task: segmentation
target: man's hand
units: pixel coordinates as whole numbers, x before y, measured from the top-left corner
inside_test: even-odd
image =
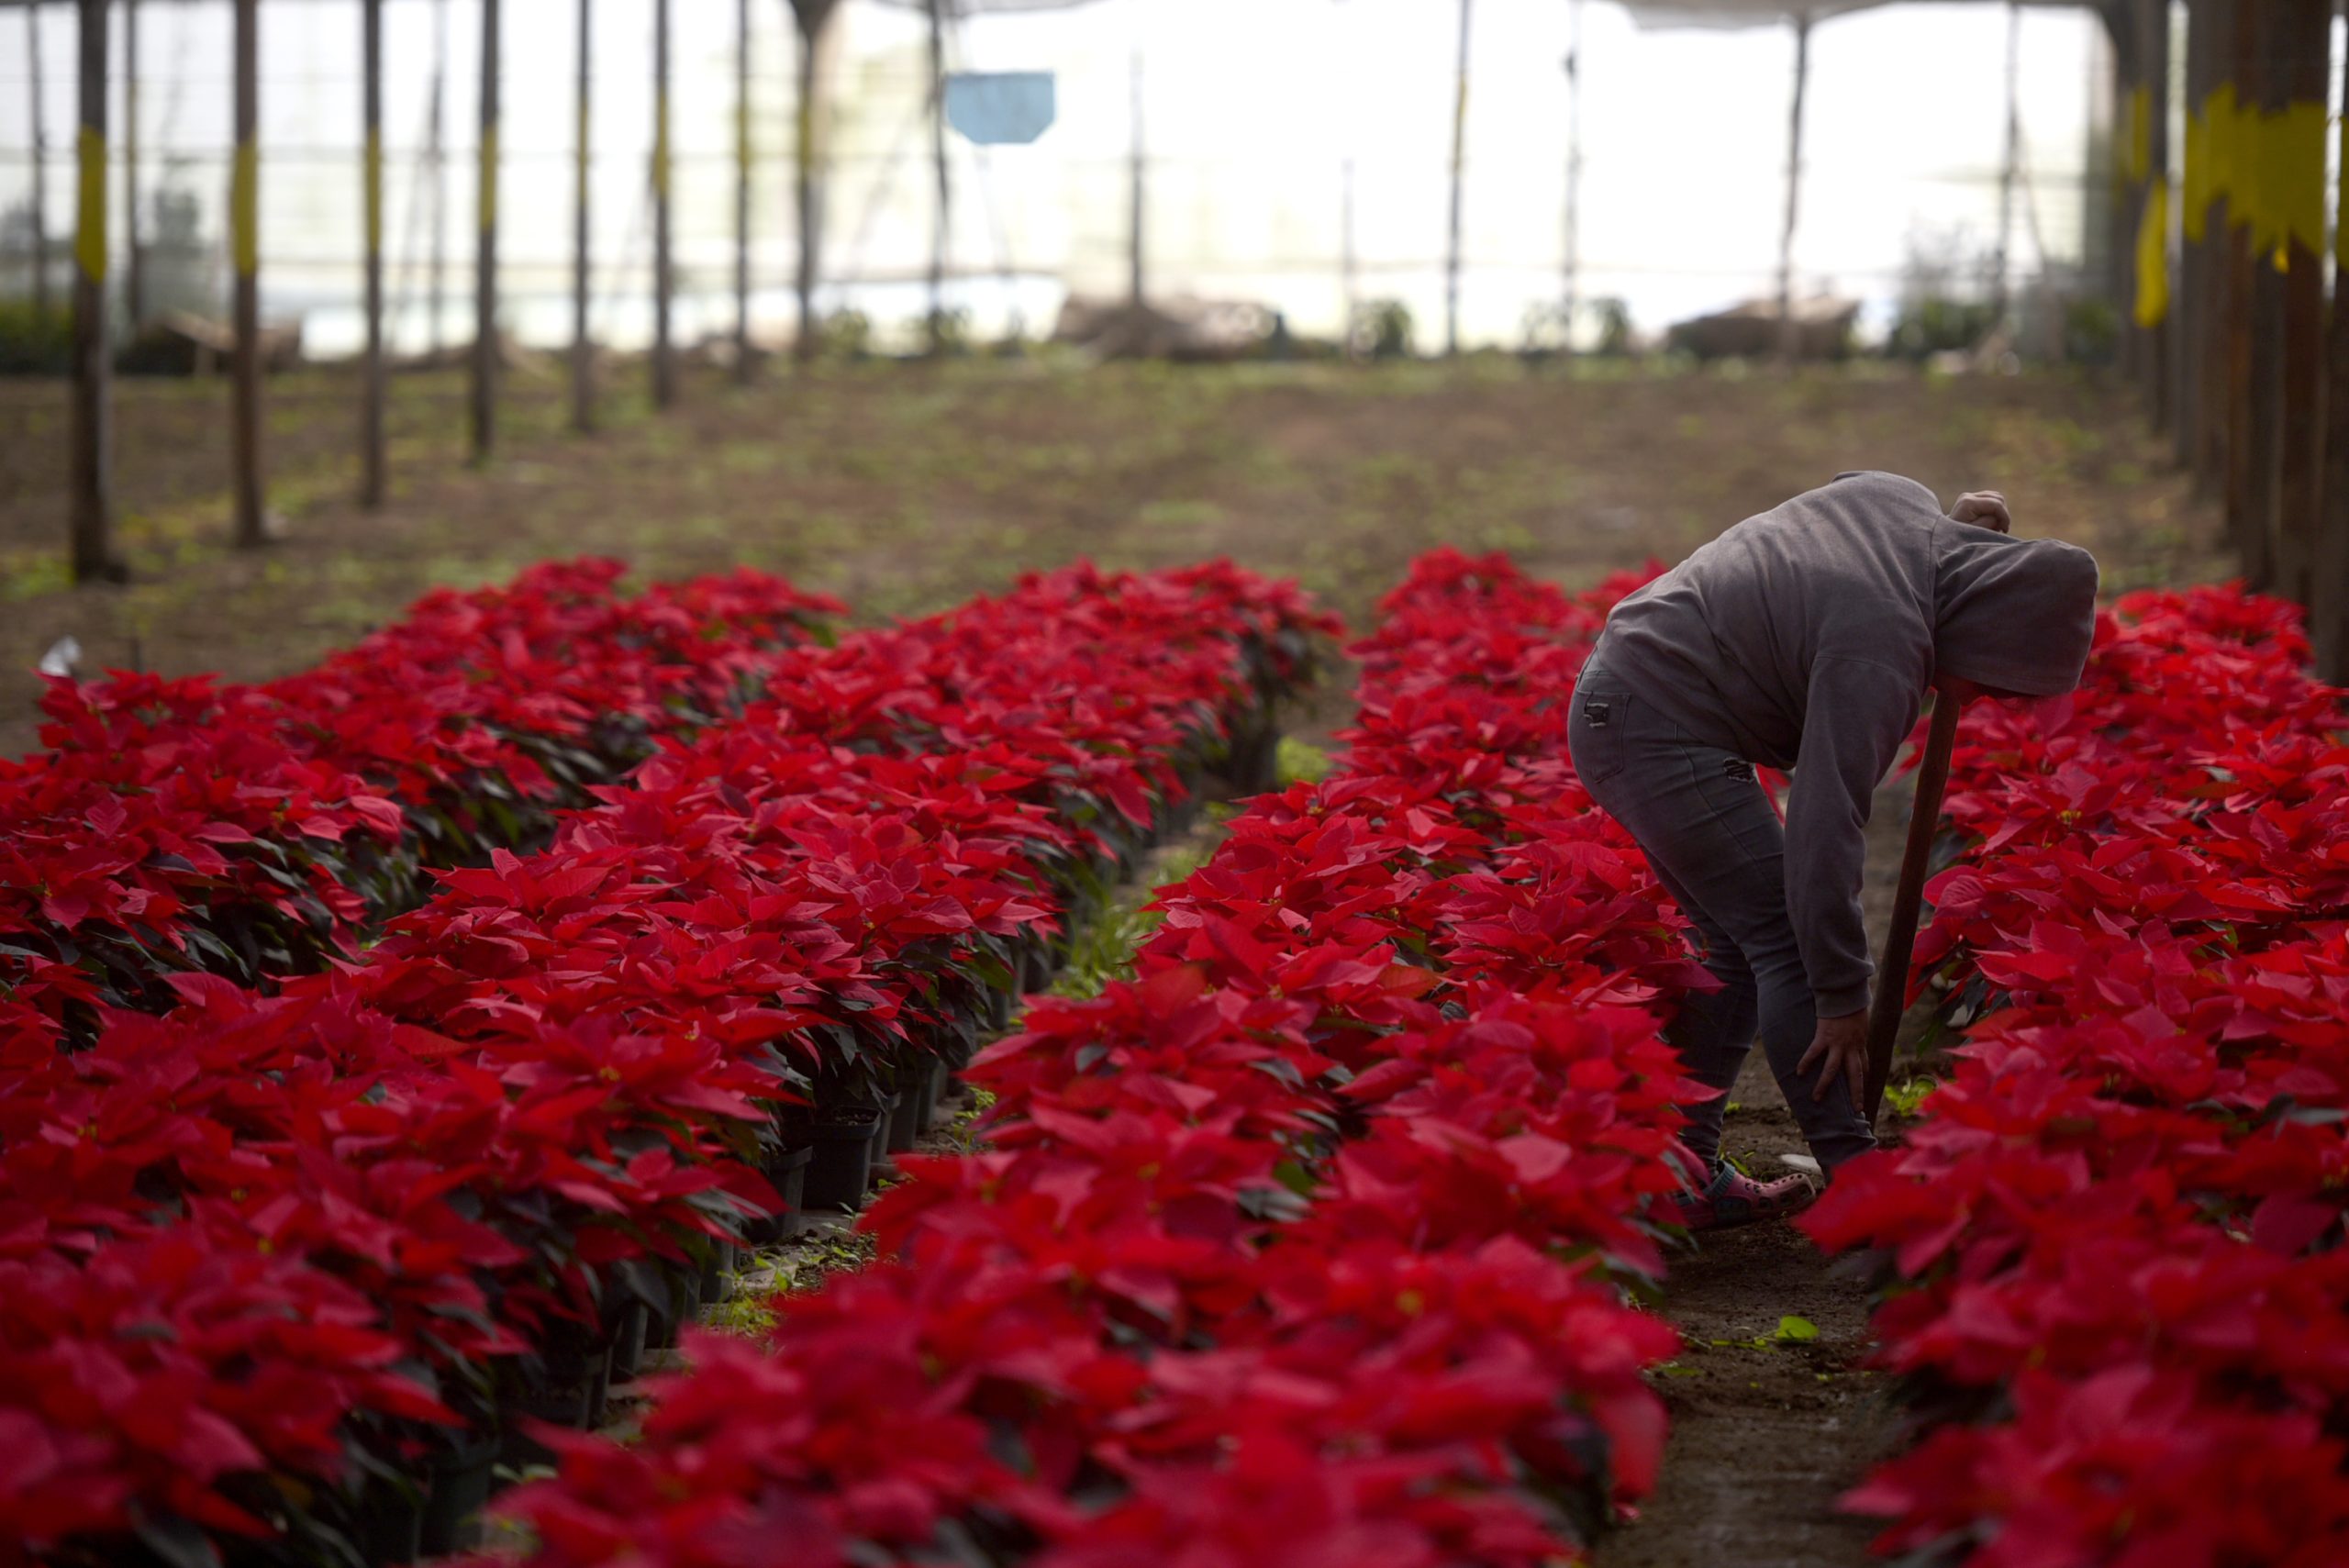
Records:
[[[1823,1101],[1838,1073],[1848,1081],[1853,1106],[1859,1106],[1864,1100],[1867,1065],[1867,1010],[1863,1010],[1842,1017],[1818,1019],[1814,1040],[1797,1067],[1798,1074],[1808,1073],[1815,1064],[1824,1064],[1813,1091],[1814,1098]]]
[[[2011,532],[2011,518],[2007,502],[2002,494],[1995,491],[1982,491],[1961,495],[1952,507],[1949,515],[1955,521],[1976,525],[2004,534]]]

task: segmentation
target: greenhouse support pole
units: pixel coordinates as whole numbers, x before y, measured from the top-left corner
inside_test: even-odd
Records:
[[[1137,37],[1132,50],[1130,73],[1130,117],[1129,247],[1129,303],[1138,312],[1146,299],[1145,253],[1145,131],[1143,113],[1143,58],[1141,42]]]
[[[75,583],[123,580],[126,574],[112,545],[112,389],[106,291],[107,0],[78,0],[78,181],[72,308],[72,383],[70,428],[72,499],[70,515],[72,571]]]
[[[944,28],[945,0],[928,0],[931,150],[935,189],[931,250],[929,263],[927,346],[931,356],[941,355],[945,349],[944,285],[950,242],[952,193],[946,136]]]
[[[570,355],[570,423],[574,431],[586,434],[595,428],[595,367],[590,326],[592,247],[591,233],[593,0],[577,0],[577,44],[575,62],[575,116],[573,171],[574,200],[572,270],[573,340]]]
[[[2167,403],[2169,278],[2168,226],[2168,95],[2171,34],[2168,0],[2133,0],[2136,16],[2132,30],[2134,83],[2131,103],[2132,189],[2130,265],[2133,325],[2137,335],[2137,363],[2150,423],[2157,434],[2163,428]]]
[[[734,377],[738,384],[748,384],[754,369],[751,340],[751,197],[754,171],[751,70],[752,41],[751,0],[737,0],[736,80],[735,299],[736,306]]]
[[[2236,293],[2234,174],[2232,161],[2238,85],[2238,44],[2232,12],[2218,0],[2201,0],[2206,9],[2203,113],[2208,205],[2202,216],[2205,279],[2200,372],[2203,383],[2199,411],[2200,435],[2197,457],[2198,488],[2225,504],[2231,491],[2232,381],[2232,356]]]
[[[672,336],[673,270],[673,217],[671,199],[670,83],[671,0],[655,0],[653,14],[653,121],[651,174],[654,225],[653,279],[654,336],[650,366],[653,406],[666,409],[675,402],[675,368]]]
[[[1445,279],[1447,356],[1456,356],[1460,350],[1459,312],[1462,262],[1464,165],[1464,140],[1467,103],[1472,0],[1458,0],[1458,22],[1452,147],[1449,174],[1449,206]]]
[[[1570,358],[1573,352],[1573,333],[1579,305],[1579,213],[1582,168],[1582,105],[1581,60],[1584,0],[1569,0],[1569,48],[1564,63],[1568,93],[1560,333],[1562,351]]]
[[[430,179],[430,251],[428,269],[429,345],[436,356],[445,344],[447,228],[445,122],[445,86],[449,57],[449,0],[434,0],[434,61],[429,89],[426,161]]]
[[[2304,607],[2312,605],[2321,499],[2326,131],[2332,0],[2275,0],[2269,51],[2274,72],[2277,113],[2268,131],[2268,183],[2277,239],[2271,267],[2279,269],[2278,457],[2276,577],[2277,589]]]
[[[2230,133],[2232,200],[2229,204],[2226,230],[2225,463],[2224,514],[2242,569],[2254,587],[2266,584],[2265,536],[2254,528],[2253,493],[2257,443],[2253,417],[2253,323],[2256,262],[2251,223],[2249,139],[2240,132],[2255,119],[2258,92],[2256,10],[2253,6],[2232,6],[2227,56],[2234,112]]]
[[[1808,13],[1798,13],[1793,18],[1795,50],[1793,83],[1790,106],[1785,200],[1777,284],[1781,361],[1791,367],[1799,357],[1802,338],[1794,301],[1794,249],[1798,219],[1802,161],[1802,137],[1811,21]]]
[[[235,502],[234,543],[240,549],[257,548],[267,542],[262,479],[259,300],[258,0],[236,0],[234,54],[234,159],[231,187],[230,217],[235,279],[233,317],[232,448]]]
[[[474,332],[471,358],[471,456],[474,465],[485,465],[495,451],[500,351],[497,325],[498,281],[497,211],[499,173],[501,0],[481,0],[481,47],[478,121]]]
[[[813,358],[820,341],[815,298],[820,269],[823,197],[818,173],[818,50],[823,28],[832,9],[832,0],[790,0],[798,45],[794,161],[798,235],[796,278],[798,328],[794,341],[794,357],[803,361]]]
[[[384,349],[382,82],[382,0],[362,0],[363,242],[365,339],[362,366],[361,506],[373,510],[383,506],[386,486],[385,423],[385,371]]]
[[[123,139],[124,177],[123,208],[126,266],[124,304],[127,322],[134,332],[144,324],[147,314],[145,261],[139,212],[140,180],[139,112],[140,108],[140,52],[139,41],[139,0],[125,0],[124,134]]]
[[[2286,279],[2277,267],[2282,235],[2268,186],[2273,183],[2267,156],[2268,129],[2278,122],[2285,106],[2286,68],[2278,48],[2289,34],[2285,9],[2294,0],[2272,0],[2246,7],[2256,29],[2252,62],[2262,127],[2254,149],[2260,166],[2256,199],[2252,206],[2250,240],[2254,269],[2251,298],[2248,425],[2251,442],[2245,515],[2246,533],[2254,548],[2243,562],[2251,585],[2263,591],[2289,592],[2280,556],[2280,503],[2282,498]]]
[[[2349,158],[2340,159],[2334,246],[2334,283],[2326,352],[2326,454],[2321,501],[2322,511],[2314,570],[2315,591],[2310,618],[2318,678],[2335,686],[2349,686]],[[2343,57],[2343,86],[2349,91],[2349,50]]]
[[[2207,223],[2210,197],[2209,122],[2205,106],[2210,82],[2210,0],[2187,0],[2186,55],[2183,63],[2184,128],[2180,206],[2179,291],[2174,306],[2173,448],[2176,462],[2194,475],[2199,488],[2204,395],[2207,384],[2204,361],[2209,306],[2209,254]]]
[[[2005,115],[1996,246],[1992,264],[1992,328],[2010,329],[2010,284],[2015,200],[2021,157],[2021,117],[2019,83],[2021,0],[2009,0],[2004,79],[2005,92]]]
[[[48,263],[48,225],[45,171],[47,150],[43,105],[44,71],[40,48],[39,4],[26,5],[28,73],[28,105],[31,124],[30,211],[33,230],[30,255],[32,295],[37,314],[46,317],[50,308]]]

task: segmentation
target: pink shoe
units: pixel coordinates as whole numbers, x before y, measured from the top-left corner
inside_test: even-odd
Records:
[[[1817,1195],[1809,1178],[1799,1173],[1767,1182],[1758,1181],[1723,1161],[1701,1192],[1675,1194],[1672,1199],[1672,1217],[1689,1232],[1728,1229],[1794,1214],[1808,1206]]]

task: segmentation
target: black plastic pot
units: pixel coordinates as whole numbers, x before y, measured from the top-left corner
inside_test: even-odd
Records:
[[[750,1223],[746,1229],[747,1238],[756,1245],[765,1245],[797,1234],[804,1224],[807,1176],[814,1155],[810,1144],[799,1140],[769,1158],[762,1166],[763,1173],[782,1199],[782,1207],[774,1215]],[[794,1127],[789,1135],[796,1140],[805,1137],[802,1129]]]
[[[949,1069],[946,1058],[932,1058],[920,1085],[918,1129],[927,1132],[936,1128],[941,1120],[941,1104],[948,1081]]]
[[[366,1564],[384,1566],[412,1563],[423,1554],[423,1507],[420,1493],[378,1485],[353,1523],[353,1543]]]
[[[647,1345],[650,1312],[642,1301],[631,1301],[621,1312],[615,1330],[612,1347],[609,1379],[614,1384],[632,1381],[640,1374]]]
[[[804,1179],[804,1196],[807,1209],[861,1209],[870,1182],[876,1130],[886,1124],[882,1111],[876,1107],[849,1107],[801,1129],[812,1156]]]
[[[499,1452],[498,1442],[485,1434],[468,1432],[451,1448],[432,1456],[421,1516],[420,1546],[422,1554],[435,1556],[477,1548],[482,1539],[482,1515],[492,1493],[493,1469]]]
[[[919,1132],[919,1095],[917,1088],[909,1084],[888,1099],[886,1128],[882,1152],[885,1155],[908,1152],[914,1149]]]

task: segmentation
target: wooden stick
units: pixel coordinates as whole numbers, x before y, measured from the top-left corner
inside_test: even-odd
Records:
[[[1868,1026],[1868,1069],[1866,1084],[1866,1113],[1872,1125],[1877,1118],[1888,1078],[1898,1028],[1906,1009],[1906,996],[1923,889],[1947,781],[1957,723],[1964,704],[1944,692],[1937,694],[1930,730],[1917,780],[1911,822],[1883,958],[1878,969]]]

